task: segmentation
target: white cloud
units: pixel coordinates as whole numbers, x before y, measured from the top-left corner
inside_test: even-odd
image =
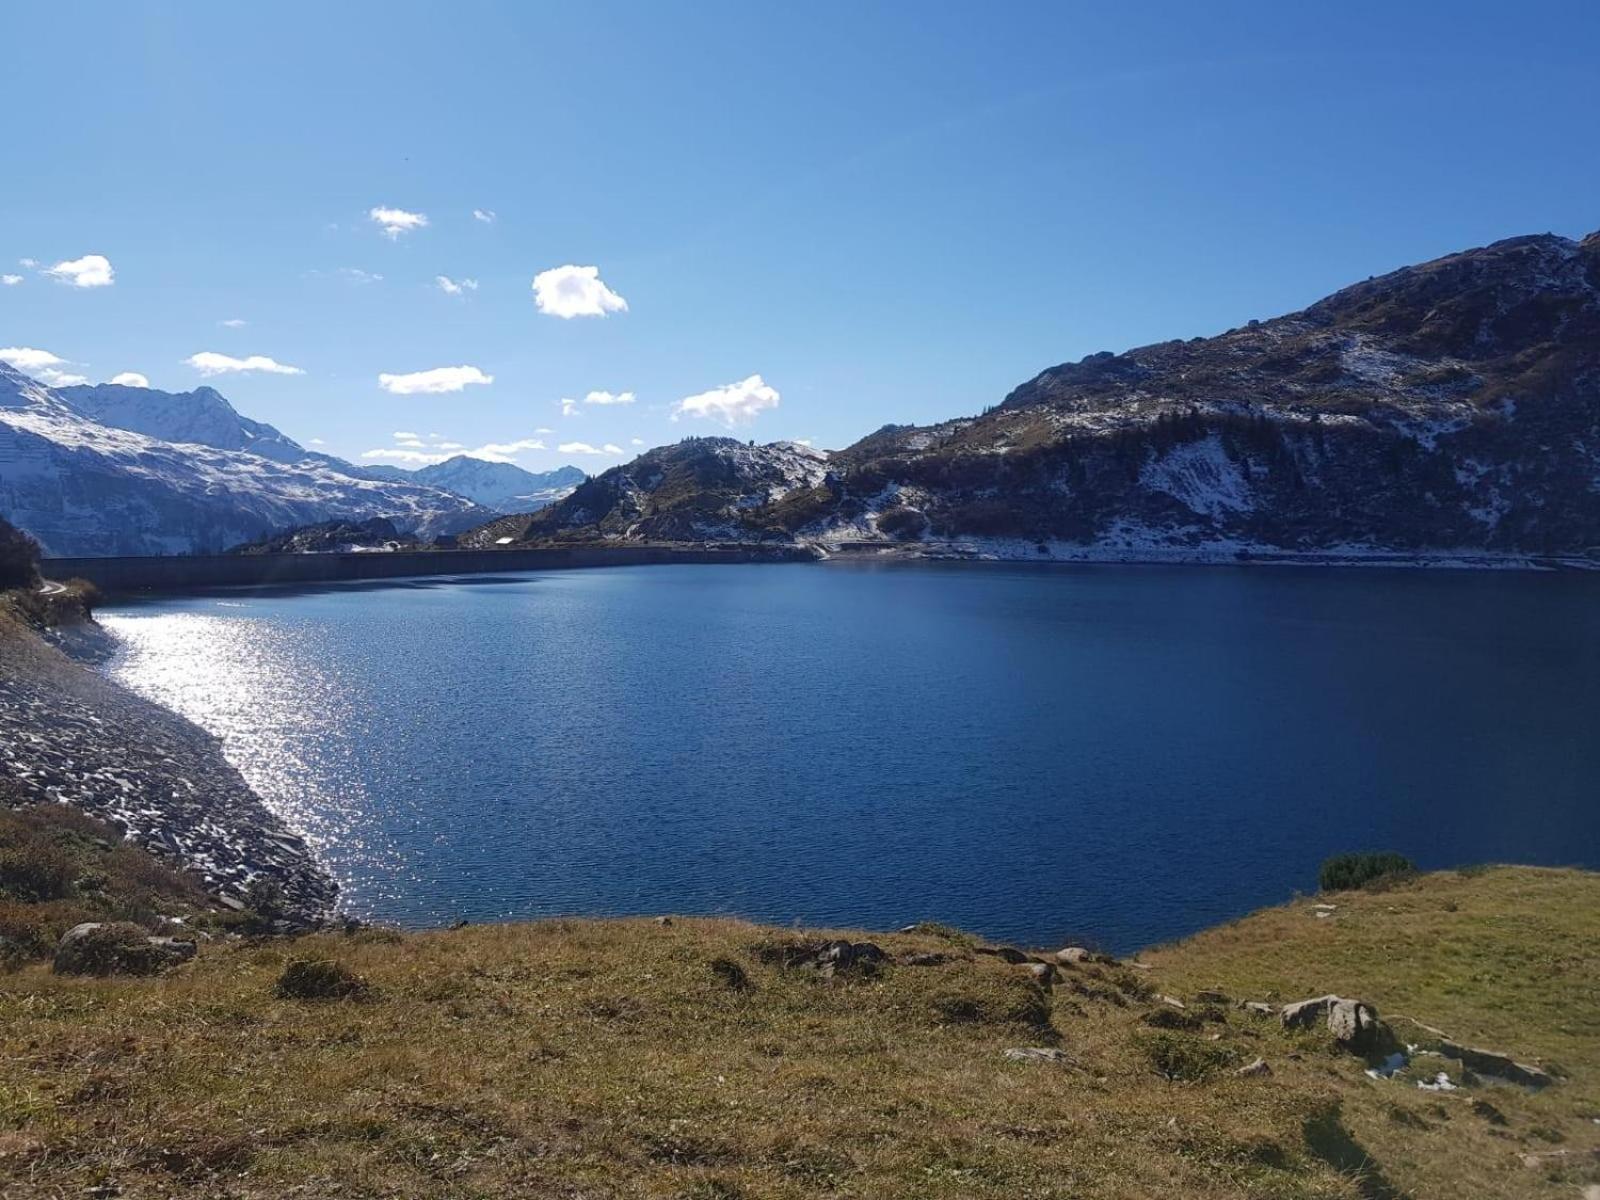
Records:
[[[534,430],[535,434],[545,435],[554,433],[554,430],[548,427],[539,427]]]
[[[584,403],[588,405],[604,406],[627,405],[633,404],[636,399],[635,393],[629,392],[614,394],[604,391],[591,391],[584,397]]]
[[[383,460],[420,466],[439,463],[459,454],[492,462],[513,463],[516,455],[524,452],[546,449],[545,443],[537,438],[529,438],[503,443],[490,443],[470,449],[457,442],[438,442],[430,447],[415,439],[416,435],[397,434],[395,438],[402,443],[394,448],[382,448],[365,451],[360,457],[371,460]]]
[[[17,274],[5,274],[0,276],[0,285],[9,287],[20,285],[24,280],[24,276]]]
[[[314,437],[309,439],[308,444],[315,446],[321,446],[326,444],[322,438]]]
[[[729,427],[753,421],[757,414],[764,410],[778,407],[781,395],[757,374],[740,381],[685,398],[678,403],[672,415],[674,422],[683,416],[715,420]]]
[[[397,440],[402,440],[421,441],[420,435],[414,432],[402,431],[396,431],[392,433],[392,437]]]
[[[114,271],[111,263],[104,255],[90,254],[77,259],[63,261],[43,270],[46,275],[73,286],[83,288],[110,286],[114,281]]]
[[[120,373],[112,377],[109,382],[114,385],[149,389],[149,382],[147,377],[141,373],[129,371]]]
[[[571,417],[577,415],[579,411],[579,402],[569,398],[563,398],[561,401],[561,415],[564,417]]]
[[[647,443],[643,439],[635,437],[630,440],[630,444],[636,446],[643,446]]]
[[[25,347],[0,348],[0,361],[37,378],[49,387],[60,387],[73,386],[87,383],[88,379],[82,375],[61,370],[62,366],[70,365],[67,361],[48,351]]]
[[[541,312],[566,319],[582,316],[603,316],[610,312],[629,310],[627,302],[600,280],[598,267],[566,265],[541,272],[535,276],[532,285],[537,307]]]
[[[384,235],[395,241],[402,235],[427,226],[429,222],[425,214],[406,211],[402,209],[380,206],[369,209],[369,219],[380,226]]]
[[[513,442],[498,444],[488,444],[466,452],[467,456],[498,462],[513,462],[516,454],[527,451],[546,449],[545,442],[536,438],[529,438]]]
[[[558,448],[560,453],[580,455],[617,456],[623,453],[621,447],[608,443],[601,447],[597,447],[581,441],[560,443]]]
[[[431,453],[424,450],[415,450],[407,448],[387,449],[379,449],[364,451],[360,457],[367,460],[386,460],[399,464],[430,465],[444,461],[449,456],[441,453]]]
[[[219,324],[224,327],[234,329],[245,327],[247,323],[245,320],[237,318],[221,320]]]
[[[490,224],[494,223],[497,218],[497,214],[493,210],[489,210],[480,208],[475,208],[472,212],[472,216],[481,223]]]
[[[65,360],[50,352],[38,349],[25,347],[0,348],[0,360],[20,371],[30,372],[54,366],[65,364]]]
[[[384,390],[396,395],[433,394],[462,391],[467,385],[486,385],[492,383],[494,377],[473,366],[442,367],[406,374],[383,373],[378,376],[379,384]]]
[[[36,268],[38,264],[36,260],[30,257],[19,259],[19,265],[27,269],[32,269]]]
[[[378,273],[368,272],[359,268],[347,267],[338,269],[335,273],[346,281],[358,286],[371,284],[383,281],[384,276]]]
[[[477,291],[478,281],[468,278],[457,281],[441,274],[436,276],[436,284],[446,295],[459,296],[468,291]]]
[[[258,372],[285,375],[300,375],[305,373],[300,368],[278,362],[268,356],[254,355],[240,358],[214,352],[200,352],[185,360],[186,364],[198,370],[202,375],[209,376],[231,373]]]

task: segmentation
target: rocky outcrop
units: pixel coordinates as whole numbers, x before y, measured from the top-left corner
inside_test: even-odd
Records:
[[[52,970],[58,974],[81,975],[152,975],[193,958],[198,950],[194,941],[151,935],[138,925],[126,922],[85,922],[73,927],[62,936],[54,955]]]

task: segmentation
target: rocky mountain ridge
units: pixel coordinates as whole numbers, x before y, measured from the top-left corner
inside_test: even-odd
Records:
[[[1022,556],[1478,555],[1600,557],[1600,237],[1576,241],[1550,234],[1509,239],[1361,282],[1296,313],[1206,337],[1099,354],[1042,372],[982,415],[928,426],[890,426],[796,471],[794,449],[692,439],[604,473],[540,514],[494,527],[517,540],[792,540],[825,545],[853,542]]]

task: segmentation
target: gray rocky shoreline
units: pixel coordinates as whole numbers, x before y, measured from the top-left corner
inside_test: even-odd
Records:
[[[93,624],[70,627],[45,640],[18,621],[0,620],[0,771],[23,801],[67,803],[119,827],[129,841],[184,867],[227,907],[245,908],[252,884],[262,881],[282,892],[273,914],[294,928],[322,924],[334,916],[338,887],[303,840],[273,814],[226,759],[219,740],[190,721],[123,688],[78,660],[104,650],[105,633]]]

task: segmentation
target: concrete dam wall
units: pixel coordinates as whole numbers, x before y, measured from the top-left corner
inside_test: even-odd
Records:
[[[50,580],[86,579],[108,595],[177,592],[220,587],[258,587],[288,584],[325,583],[415,577],[674,563],[728,563],[812,561],[811,552],[791,546],[706,547],[620,546],[616,547],[549,547],[518,549],[144,557],[47,558],[40,563],[43,575]]]

